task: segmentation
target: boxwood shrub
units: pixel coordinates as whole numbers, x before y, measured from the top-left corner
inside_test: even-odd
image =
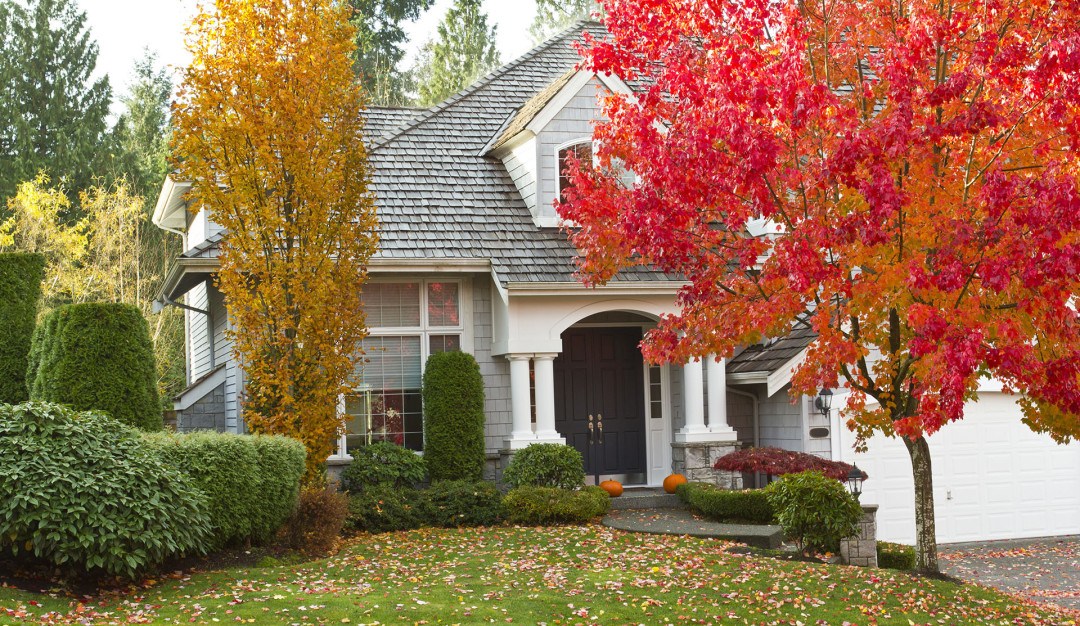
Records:
[[[427,470],[433,480],[477,480],[481,478],[485,463],[484,440],[484,387],[479,367],[472,355],[458,351],[434,353],[427,360],[423,377],[424,431],[424,454]]]
[[[345,525],[354,530],[378,533],[419,528],[424,520],[419,491],[410,487],[399,488],[387,483],[374,485],[349,495],[348,514]]]
[[[502,516],[502,495],[490,481],[434,481],[429,488],[421,492],[421,506],[424,525],[449,528],[458,527],[489,526],[498,523]]]
[[[189,477],[162,461],[136,430],[102,414],[90,411],[78,411],[55,404],[30,402],[17,405],[0,405],[0,548],[18,557],[27,555],[58,566],[129,575],[173,555],[205,552],[212,534],[205,496]]]
[[[876,546],[877,550],[878,567],[908,571],[915,569],[916,563],[916,555],[915,548],[911,546],[882,541],[878,541]]]
[[[45,258],[41,254],[1,253],[0,258],[0,404],[15,404],[23,402],[29,398],[26,377],[31,340],[35,324],[45,271]]]
[[[604,515],[610,510],[610,497],[602,488],[591,486],[578,490],[571,490],[549,487],[536,487],[526,486],[513,489],[508,492],[503,502],[507,520],[512,523],[523,525],[540,525],[585,523]]]
[[[411,487],[425,479],[425,469],[424,458],[404,447],[390,442],[384,441],[358,447],[350,451],[353,461],[342,470],[340,477],[342,488],[351,492],[359,491],[369,486],[381,484],[388,484],[400,487]]]
[[[515,453],[503,474],[503,481],[512,488],[527,486],[556,488],[574,490],[584,486],[584,468],[582,456],[575,448],[567,445],[552,443],[539,443],[530,445]]]
[[[61,306],[48,314],[33,334],[27,373],[31,399],[71,405],[76,409],[101,411],[126,424],[149,431],[162,430],[162,411],[158,393],[155,361],[147,323],[137,307],[118,303],[87,303]]]
[[[863,516],[862,508],[857,499],[837,480],[828,477],[820,471],[811,470],[784,476],[764,489],[770,503],[776,511],[776,518],[787,536],[794,539],[802,553],[823,552],[838,552],[841,538],[857,535],[859,522]]]
[[[196,486],[207,494],[214,548],[243,543],[264,544],[270,540],[293,512],[305,466],[306,450],[301,442],[282,436],[225,434],[204,431],[187,434],[156,433],[145,437],[164,461],[189,475]]]
[[[756,524],[774,524],[775,513],[767,498],[765,490],[750,490],[732,491],[723,489],[713,484],[698,482],[689,482],[677,486],[676,493],[681,501],[702,514],[715,520],[734,521]]]

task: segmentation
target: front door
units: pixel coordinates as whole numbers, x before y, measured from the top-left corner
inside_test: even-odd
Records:
[[[562,334],[563,351],[554,361],[556,424],[558,430],[584,457],[587,476],[600,475],[600,480],[613,479],[626,484],[643,484],[647,481],[646,438],[643,369],[643,359],[638,346],[642,338],[642,330],[636,327],[621,328],[572,328]]]

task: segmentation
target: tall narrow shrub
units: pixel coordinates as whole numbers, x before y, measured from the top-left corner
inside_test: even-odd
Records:
[[[0,404],[17,404],[29,398],[26,381],[27,361],[45,273],[45,257],[39,254],[0,253]]]
[[[157,389],[154,354],[146,321],[137,307],[123,304],[88,303],[67,305],[50,312],[34,332],[27,374],[31,399],[71,405],[77,410],[99,410],[124,423],[149,431],[162,429],[162,412]]]
[[[427,361],[423,379],[424,424],[425,439],[424,448],[425,465],[432,480],[477,480],[481,478],[485,462],[484,447],[484,396],[483,379],[473,355],[458,351],[431,354]]]

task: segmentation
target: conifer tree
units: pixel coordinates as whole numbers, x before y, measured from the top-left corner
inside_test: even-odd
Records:
[[[591,18],[594,13],[602,13],[602,6],[595,0],[536,0],[537,12],[529,31],[535,45],[542,42],[579,21]]]
[[[460,90],[499,65],[500,57],[495,45],[496,26],[488,27],[486,14],[481,9],[481,0],[456,0],[438,27],[438,40],[428,41],[421,50],[419,61],[414,71],[419,90],[418,105],[429,106],[439,102]]]
[[[84,12],[80,12],[72,0],[29,0],[25,6],[10,0],[1,0],[0,5],[0,83],[5,87],[0,93],[0,198],[13,197],[18,183],[34,179],[40,170],[45,169],[56,179],[64,179],[71,198],[77,202],[77,191],[90,187],[96,164],[101,160],[112,90],[106,76],[91,82],[99,47],[91,38]]]
[[[409,74],[396,69],[406,53],[402,47],[409,39],[402,26],[402,22],[415,20],[433,4],[434,0],[349,0],[354,12],[351,22],[357,31],[355,52],[353,58],[353,68],[372,104],[396,106],[408,103],[407,93],[411,84]]]

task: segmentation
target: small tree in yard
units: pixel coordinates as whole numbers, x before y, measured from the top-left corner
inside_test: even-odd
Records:
[[[1064,443],[1080,435],[1080,320],[1074,305],[1080,258],[1080,203],[1076,158],[1080,129],[1075,103],[1080,95],[1080,2],[984,0],[746,1],[625,0],[605,2],[609,35],[601,42],[585,36],[585,67],[646,84],[638,97],[606,99],[607,121],[596,125],[597,165],[572,163],[570,175],[575,186],[559,213],[581,226],[573,232],[586,282],[603,283],[624,267],[646,263],[686,276],[679,315],[667,316],[644,343],[650,361],[678,361],[709,354],[730,355],[735,347],[786,334],[798,323],[818,333],[793,379],[793,392],[807,395],[842,385],[851,391],[845,412],[861,443],[874,432],[902,437],[912,458],[919,570],[937,571],[931,460],[926,437],[959,418],[983,378],[994,376],[1019,397],[1025,424]],[[767,225],[768,236],[749,236],[751,219]],[[639,180],[628,190],[618,174],[625,167]]]
[[[194,206],[205,205],[228,234],[221,245],[219,282],[232,322],[228,334],[244,366],[246,389],[243,417],[254,431],[290,435],[303,441],[308,449],[307,464],[311,474],[327,458],[342,424],[337,412],[337,396],[347,391],[354,376],[354,362],[366,330],[359,297],[369,257],[376,251],[377,239],[373,199],[368,190],[370,171],[361,137],[363,97],[350,68],[355,32],[349,23],[350,5],[329,0],[218,0],[216,9],[203,7],[193,19],[188,42],[194,61],[184,72],[179,104],[174,107],[174,159],[179,175],[191,181]]]

